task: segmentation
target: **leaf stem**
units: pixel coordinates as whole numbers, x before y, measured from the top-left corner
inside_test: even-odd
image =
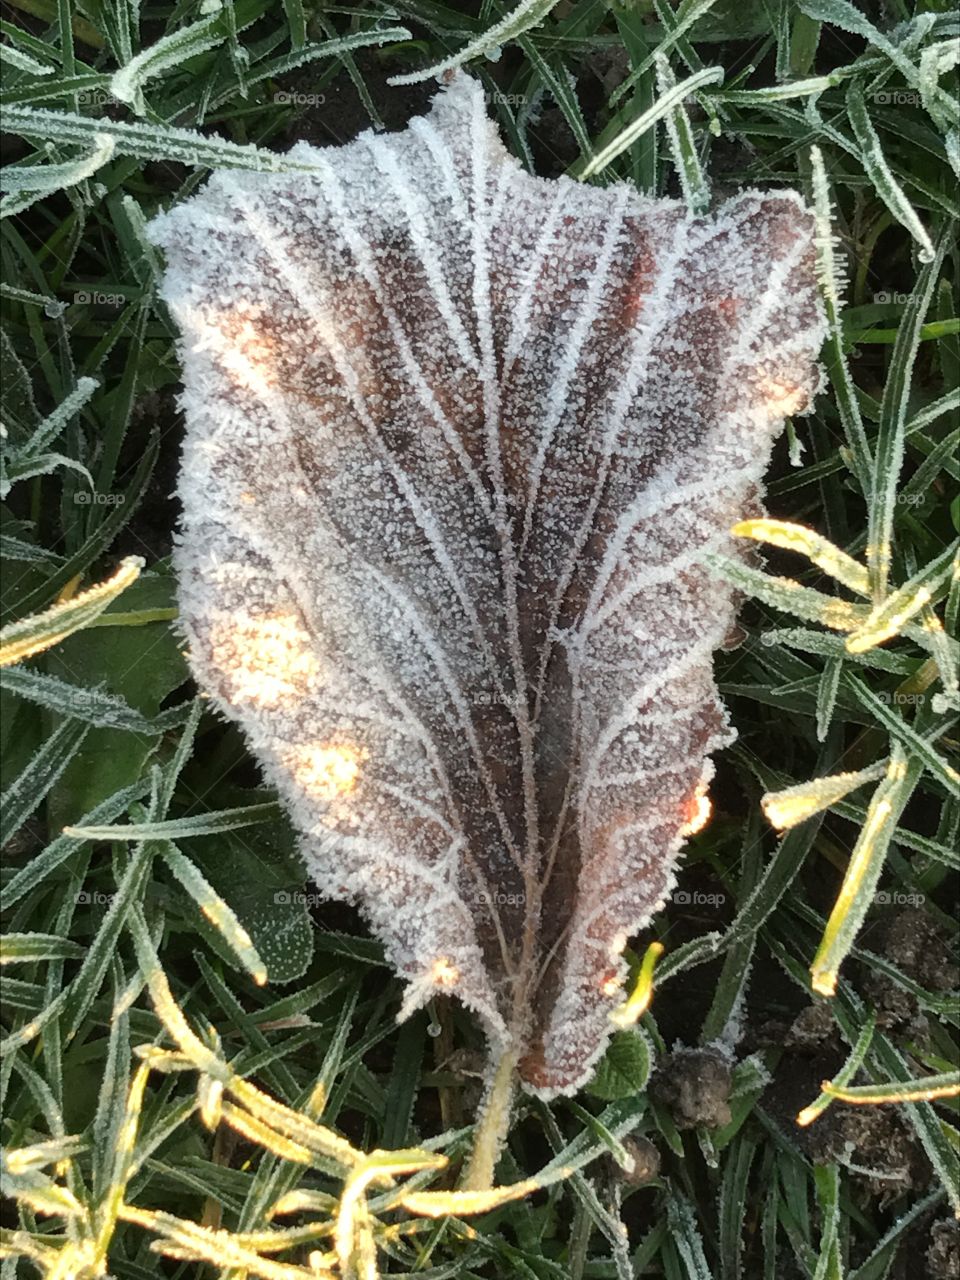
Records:
[[[473,1191],[486,1190],[492,1187],[495,1168],[506,1141],[515,1090],[518,1057],[515,1049],[504,1053],[498,1062],[484,1098],[479,1123],[475,1132],[473,1149],[461,1189]]]

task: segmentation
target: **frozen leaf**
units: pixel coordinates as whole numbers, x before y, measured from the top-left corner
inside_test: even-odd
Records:
[[[612,1038],[589,1086],[589,1092],[594,1096],[608,1101],[633,1097],[642,1092],[646,1086],[651,1070],[651,1045],[642,1031],[617,1031]]]
[[[812,220],[794,193],[745,192],[710,217],[690,218],[681,202],[648,200],[623,183],[603,189],[530,177],[500,144],[477,83],[460,74],[402,134],[366,134],[338,150],[296,145],[283,172],[217,172],[199,194],[151,223],[150,237],[168,253],[164,295],[182,329],[187,435],[180,488],[184,514],[178,562],[182,611],[196,676],[242,729],[295,819],[308,869],[324,897],[358,902],[407,986],[404,1014],[443,991],[457,996],[483,1020],[495,1061],[516,1058],[525,1086],[547,1097],[579,1087],[603,1051],[626,971],[620,952],[671,891],[677,852],[705,807],[710,754],[733,737],[712,681],[711,657],[734,622],[735,589],[705,565],[704,554],[741,555],[729,528],[756,510],[759,484],[784,415],[804,411],[816,389],[822,325],[814,278]]]

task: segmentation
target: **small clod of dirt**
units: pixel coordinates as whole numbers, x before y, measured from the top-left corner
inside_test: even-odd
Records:
[[[639,1187],[647,1184],[658,1176],[661,1162],[660,1154],[655,1144],[649,1139],[643,1136],[624,1138],[623,1143],[624,1148],[634,1161],[633,1169],[629,1172],[618,1166],[618,1171],[621,1181],[629,1187]]]
[[[892,1106],[844,1106],[838,1103],[810,1128],[809,1152],[814,1159],[822,1163],[837,1162],[844,1164],[868,1193],[883,1202],[898,1197],[908,1190],[923,1190],[931,1180],[930,1167],[917,1140]]]
[[[825,1002],[818,1002],[807,1007],[797,1016],[787,1031],[784,1042],[787,1047],[802,1052],[819,1052],[825,1043],[833,1039],[836,1032],[836,1025],[829,1004]]]
[[[954,990],[960,983],[960,970],[943,935],[930,915],[918,908],[908,907],[889,916],[870,937],[869,949],[886,957],[907,976],[929,991],[939,992]],[[864,992],[878,1010],[878,1025],[884,1028],[899,1027],[915,1037],[924,1035],[927,1021],[919,1011],[915,997],[882,972],[869,969],[864,978]]]
[[[650,1091],[654,1098],[668,1108],[678,1129],[685,1130],[700,1127],[719,1128],[730,1122],[729,1098],[732,1086],[732,1064],[723,1054],[711,1049],[683,1049],[670,1054],[662,1061],[651,1083]]]
[[[954,1219],[947,1219],[936,1222],[933,1226],[930,1235],[931,1242],[926,1254],[927,1274],[930,1280],[955,1280],[960,1274],[960,1222]]]

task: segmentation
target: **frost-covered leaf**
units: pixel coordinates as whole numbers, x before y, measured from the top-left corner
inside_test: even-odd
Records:
[[[651,1067],[651,1046],[644,1032],[635,1029],[615,1033],[597,1067],[596,1072],[587,1089],[593,1096],[610,1101],[631,1097],[643,1091],[649,1078]]]
[[[358,902],[408,987],[403,1013],[444,991],[458,996],[485,1024],[494,1057],[516,1055],[525,1085],[547,1097],[582,1085],[605,1047],[626,971],[620,952],[674,885],[673,865],[713,770],[706,757],[732,737],[712,680],[711,655],[731,630],[735,589],[703,563],[706,552],[738,556],[730,526],[755,511],[758,486],[784,415],[804,411],[815,389],[822,324],[814,285],[812,220],[794,193],[745,192],[710,217],[692,219],[679,201],[650,201],[622,183],[603,189],[530,177],[498,142],[478,84],[461,74],[403,134],[364,136],[336,151],[296,145],[280,173],[217,172],[202,192],[152,223],[148,234],[169,256],[163,293],[182,329],[188,428],[180,490],[185,512],[178,558],[182,612],[197,678],[241,727],[293,815],[309,871],[324,896]]]

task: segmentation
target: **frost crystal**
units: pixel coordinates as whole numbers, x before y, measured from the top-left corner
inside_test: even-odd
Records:
[[[733,624],[733,590],[702,565],[706,550],[737,554],[727,531],[754,503],[783,416],[804,410],[816,389],[822,325],[815,291],[811,218],[795,193],[745,192],[710,217],[691,218],[679,202],[647,200],[625,184],[601,189],[529,176],[500,144],[477,82],[460,74],[402,134],[366,135],[339,149],[293,148],[301,172],[217,172],[200,193],[151,223],[150,238],[169,255],[164,295],[182,330],[187,432],[180,489],[184,511],[178,558],[182,612],[197,677],[241,727],[297,823],[308,870],[325,896],[358,902],[407,986],[406,1013],[441,991],[456,995],[483,1020],[494,1056],[517,1053],[525,1086],[545,1096],[572,1091],[589,1077],[622,994],[624,944],[664,902],[683,838],[703,809],[712,752],[732,738],[713,683],[711,657]]]

